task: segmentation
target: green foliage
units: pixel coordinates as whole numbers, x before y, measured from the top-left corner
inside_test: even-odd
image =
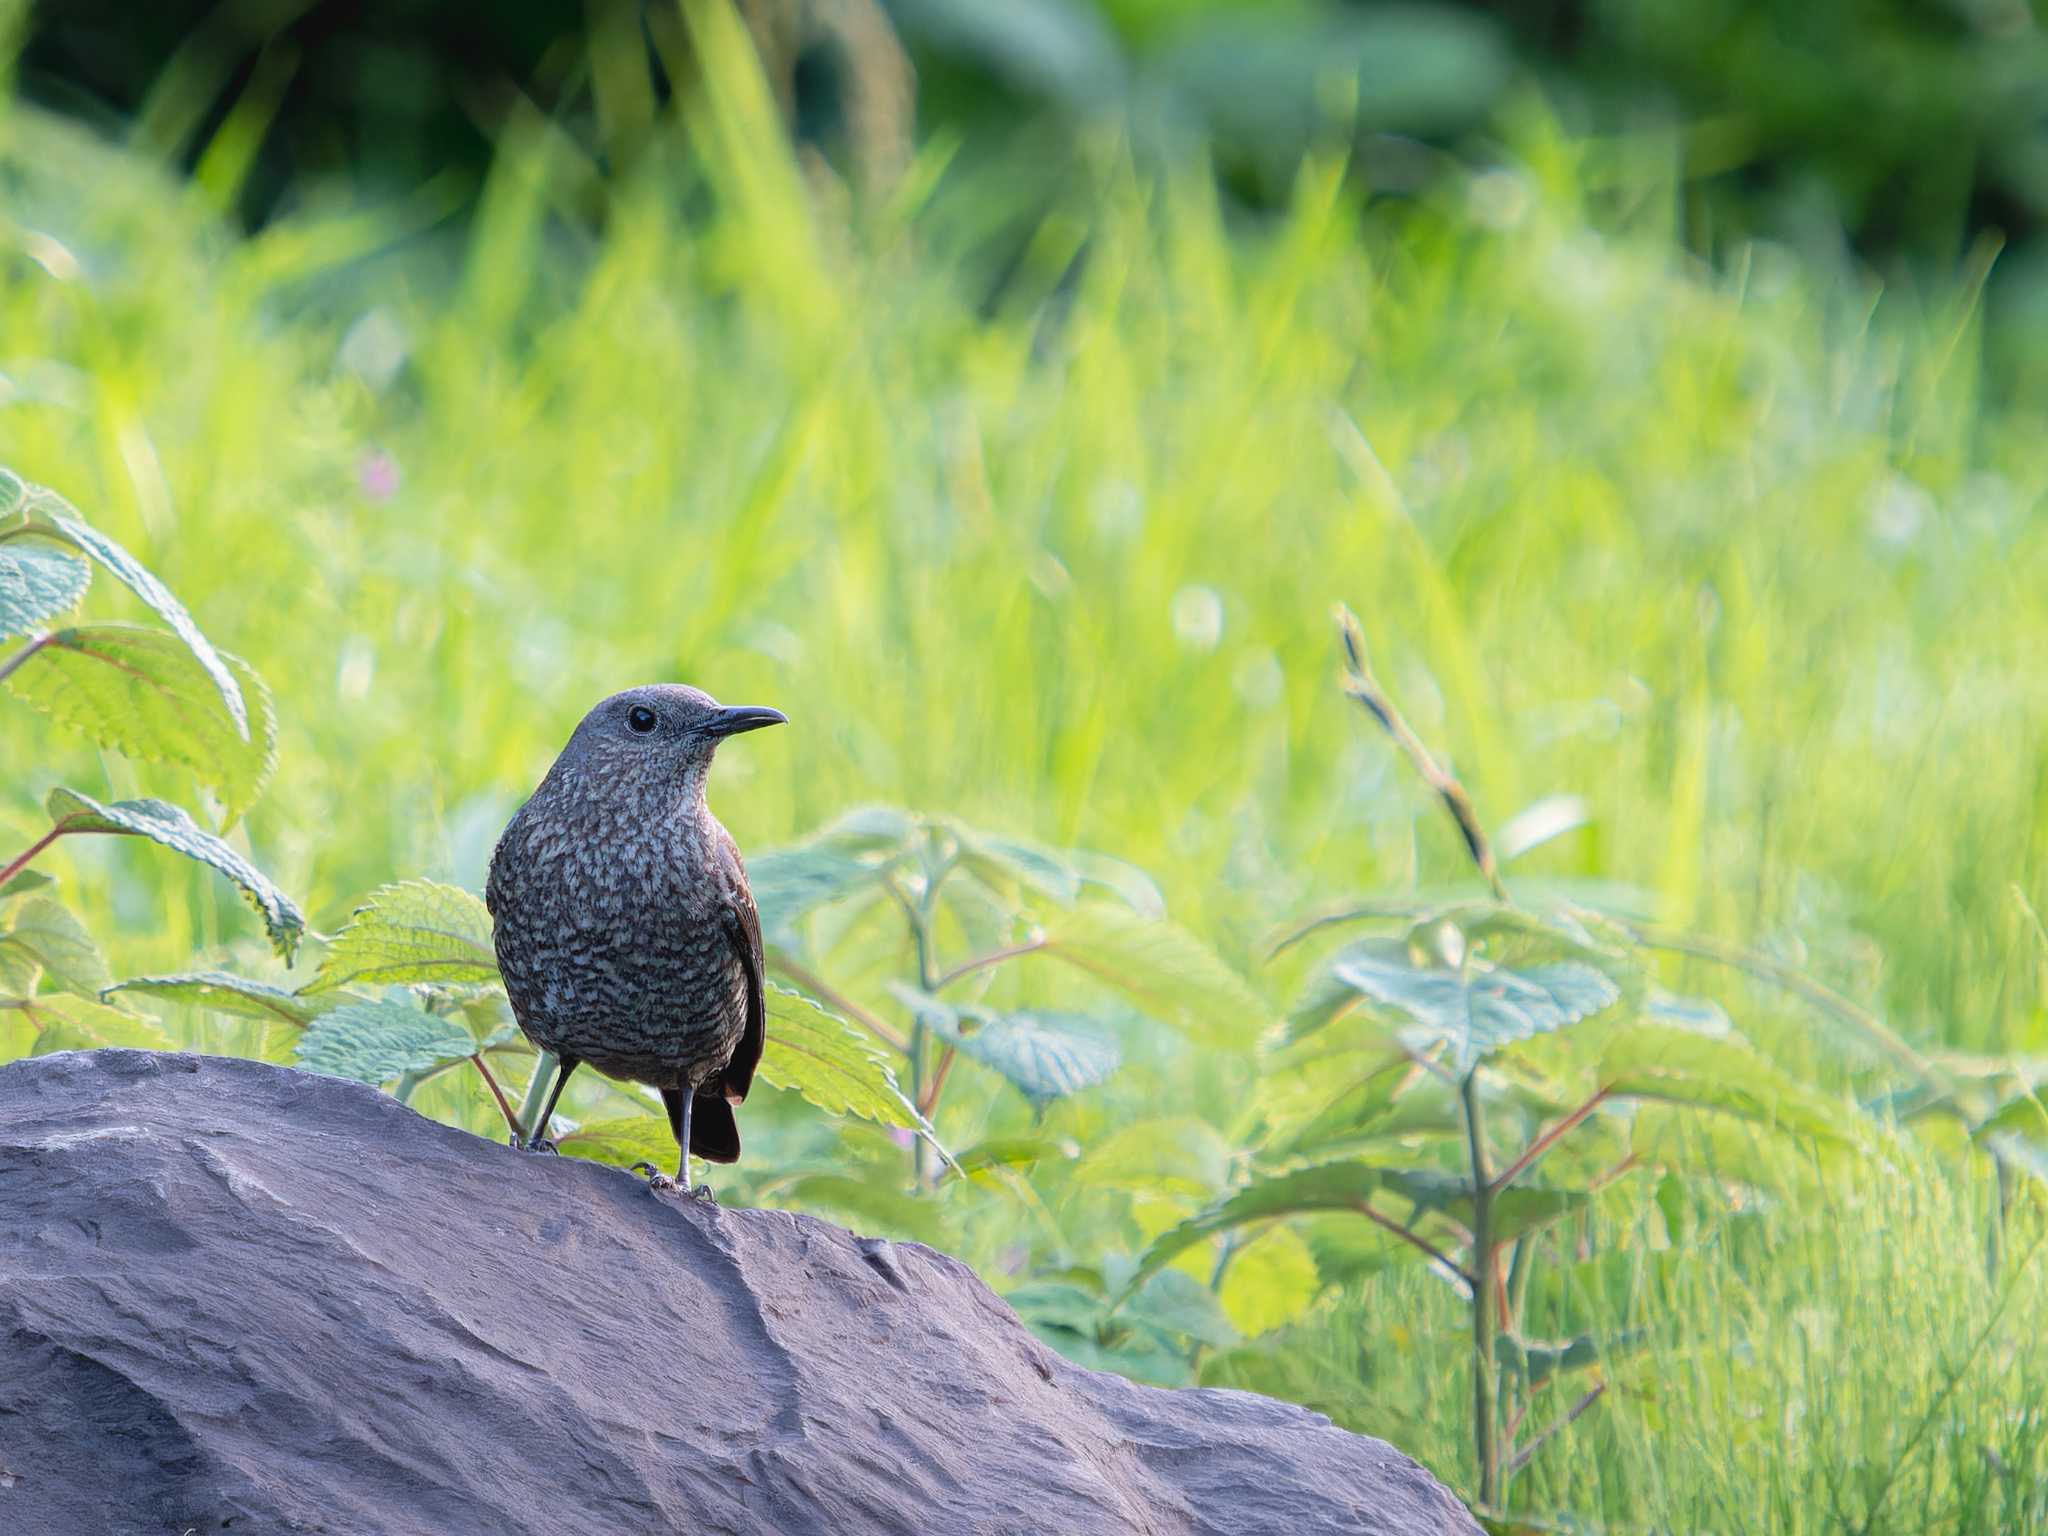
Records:
[[[357,1000],[345,991],[298,992],[223,971],[196,972],[128,979],[106,989],[108,995],[128,993],[177,1004],[201,1008],[223,1015],[304,1027],[325,1012]]]
[[[305,920],[292,900],[236,850],[214,835],[201,830],[184,810],[153,798],[102,803],[71,789],[52,789],[45,805],[57,835],[94,834],[142,836],[219,872],[237,886],[261,918],[273,949],[288,962],[294,957],[305,932]]]
[[[372,987],[399,984],[459,985],[496,982],[498,976],[490,914],[480,899],[459,888],[422,879],[378,887],[360,902],[343,929],[331,940],[316,977],[303,990],[310,995],[353,986]]]
[[[215,789],[231,818],[247,810],[261,794],[275,765],[276,719],[268,693],[246,664],[229,655],[220,659],[240,680],[239,695],[255,709],[254,732],[228,714],[214,680],[178,636],[137,626],[108,624],[57,630],[9,684],[15,693],[58,721],[131,758],[184,765],[203,783]]]
[[[226,661],[214,650],[188,612],[159,579],[116,542],[84,521],[69,503],[49,488],[32,484],[5,469],[0,469],[0,540],[11,541],[22,534],[39,535],[69,543],[120,581],[171,630],[214,685],[237,733],[246,741],[250,735],[248,714],[238,681]]]
[[[53,542],[39,539],[19,538],[0,544],[0,639],[27,636],[47,619],[66,613],[80,601],[90,583],[90,567]]]
[[[899,1088],[886,1055],[853,1027],[803,995],[770,982],[767,1000],[767,1037],[758,1071],[764,1080],[795,1093],[830,1114],[851,1114],[884,1126],[918,1130],[929,1137],[929,1126]]]
[[[322,1013],[309,1024],[296,1045],[297,1061],[308,1070],[376,1085],[466,1058],[477,1052],[477,1041],[461,1024],[405,1004],[366,1000],[350,1002]]]
[[[1241,1342],[1136,1327],[1114,1303],[1151,1242],[1250,1185],[1338,1162],[1456,1178],[1465,1112],[1448,1058],[1389,1061],[1412,1020],[1326,970],[1329,948],[1403,933],[1479,889],[1430,789],[1330,708],[1317,610],[1337,586],[1357,593],[1415,722],[1489,817],[1575,795],[1584,818],[1545,839],[1501,838],[1497,874],[1539,923],[1569,918],[1630,963],[1472,943],[1488,966],[1590,965],[1623,991],[1603,1012],[1506,1045],[1480,1069],[1478,1102],[1496,1172],[1600,1090],[1603,1063],[1635,1076],[1583,1118],[1511,1185],[1589,1197],[1500,1256],[1514,1326],[1483,1357],[1527,1463],[1503,1474],[1511,1507],[1588,1529],[2041,1530],[2039,1192],[2019,1144],[2028,1064],[2048,1055],[2038,942],[2011,894],[2043,883],[2041,593],[2048,577],[2040,403],[1982,387],[1982,342],[2023,354],[2032,329],[1961,279],[1884,291],[1838,258],[1732,246],[1718,267],[1681,256],[1672,219],[1698,230],[1696,185],[1652,167],[1645,141],[1577,141],[1529,105],[1489,129],[1485,159],[1357,206],[1393,146],[1301,164],[1269,219],[1235,218],[1201,170],[1156,162],[1112,132],[1067,163],[1043,207],[969,161],[922,155],[895,200],[845,227],[742,107],[715,163],[695,165],[666,125],[638,170],[579,165],[550,124],[512,115],[471,236],[444,225],[447,185],[380,209],[309,195],[256,240],[224,232],[158,170],[13,104],[0,128],[13,217],[0,325],[12,457],[68,488],[279,689],[279,770],[235,840],[328,927],[397,870],[473,885],[490,837],[604,679],[679,677],[786,708],[799,730],[720,769],[713,792],[762,889],[772,943],[922,1096],[948,1059],[887,986],[921,982],[909,918],[881,874],[918,819],[890,812],[844,838],[826,898],[775,901],[762,851],[874,798],[949,811],[1036,848],[1103,847],[1153,873],[1183,930],[1242,972],[1280,918],[1355,889],[1382,892],[1381,917],[1307,935],[1254,978],[1253,1001],[1330,989],[1330,1015],[1296,1044],[1250,1050],[1271,1008],[1174,1006],[1033,948],[925,994],[997,1012],[1081,1012],[1110,1026],[1118,1071],[1042,1108],[956,1048],[931,1113],[973,1173],[914,1181],[901,1135],[757,1088],[723,1199],[811,1210],[956,1251],[1001,1290],[1074,1285],[1087,1303],[1045,1334],[1078,1353],[1134,1340],[1158,1377],[1278,1389],[1397,1442],[1474,1491],[1468,1298],[1406,1238],[1349,1209],[1269,1218],[1207,1236],[1158,1270],[1210,1290]],[[64,840],[36,862],[65,881],[0,900],[59,894],[129,974],[241,969],[282,987],[239,904],[202,868]],[[1094,907],[1141,928],[1160,908],[1150,881],[1071,879],[976,841],[975,868],[947,874],[930,924],[936,972],[1032,943]],[[0,750],[20,850],[48,783],[192,803],[184,766],[116,759],[23,709]],[[164,998],[161,1033],[182,1046],[287,1056],[302,1026]],[[461,1063],[414,1086],[423,1113],[502,1135],[482,1074]],[[70,1037],[38,968],[31,997],[1,996],[0,1055]],[[665,1121],[586,1072],[564,1098],[565,1125]],[[486,1040],[491,986],[421,993]],[[149,617],[107,580],[74,624]],[[1450,1199],[1415,1232],[1470,1266]],[[1689,1029],[1719,1043],[1703,1056],[1635,1029]],[[892,865],[913,908],[920,863]]]
[[[762,854],[750,864],[750,880],[770,943],[769,963],[801,987],[837,995],[810,970],[809,935],[832,917],[832,965],[873,974],[877,958],[907,939],[913,970],[909,977],[883,977],[883,990],[909,1015],[909,1033],[900,1037],[865,1007],[845,1006],[906,1060],[911,1101],[922,1115],[933,1115],[956,1057],[975,1061],[1015,1089],[1036,1111],[1107,1082],[1123,1058],[1118,1019],[1097,1009],[997,1006],[942,998],[949,989],[968,987],[983,996],[1032,958],[1058,962],[1127,997],[1154,1021],[1205,1039],[1250,1038],[1265,1017],[1264,1007],[1240,978],[1184,930],[1167,921],[1155,886],[1141,871],[1099,854],[1053,848],[969,826],[956,819],[873,806],[844,816],[799,845]],[[941,946],[958,937],[969,949],[963,959],[942,958]],[[1113,892],[1122,905],[1082,899],[1092,890]],[[918,1181],[924,1183],[923,1141],[912,1149]]]

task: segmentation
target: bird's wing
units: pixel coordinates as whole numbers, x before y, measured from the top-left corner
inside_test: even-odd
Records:
[[[758,915],[737,855],[728,844],[725,851],[732,875],[731,896],[723,910],[723,926],[745,976],[747,990],[746,1019],[743,1033],[723,1073],[725,1096],[735,1102],[745,1098],[765,1043],[765,994],[763,944]]]

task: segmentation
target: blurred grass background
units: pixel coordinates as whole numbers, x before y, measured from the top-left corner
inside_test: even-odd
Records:
[[[2027,272],[2044,73],[2027,7],[1957,7],[1934,43],[1809,10],[1803,24],[1857,44],[1823,128],[1756,89],[1737,173],[1703,185],[1700,124],[1720,122],[1690,60],[1647,123],[1600,115],[1642,48],[1671,53],[1710,8],[1739,64],[1775,7],[1580,9],[1587,42],[1442,8],[1397,13],[1490,82],[1456,113],[1385,122],[1370,72],[1222,93],[1289,108],[1290,139],[1164,106],[1139,84],[1203,41],[1153,5],[1104,9],[1105,85],[1086,110],[991,104],[929,5],[897,7],[935,112],[871,186],[831,148],[788,152],[772,90],[725,11],[647,12],[647,43],[686,89],[657,93],[595,4],[544,95],[506,86],[462,108],[487,156],[393,129],[382,160],[351,147],[364,123],[286,89],[338,73],[284,30],[305,7],[210,9],[220,46],[143,49],[132,119],[47,88],[84,11],[14,12],[23,87],[0,98],[0,460],[59,490],[146,560],[278,696],[282,766],[240,836],[326,930],[372,885],[416,874],[477,886],[494,837],[593,698],[634,681],[681,677],[794,722],[722,756],[713,802],[749,851],[877,799],[1119,855],[1154,873],[1173,911],[1281,1002],[1295,973],[1261,966],[1261,939],[1290,915],[1344,897],[1459,881],[1465,856],[1425,793],[1334,689],[1329,604],[1360,610],[1390,685],[1496,826],[1546,796],[1579,796],[1584,821],[1520,859],[1511,875],[1631,886],[1661,919],[1760,944],[1878,1010],[1919,1046],[2025,1059],[2048,1049],[2039,929],[2048,800],[2042,325],[1986,213],[2003,207]],[[1531,1463],[1532,1502],[1631,1530],[2033,1530],[2045,1527],[2041,1271],[2018,1256],[1987,1278],[1987,1169],[1954,1149],[1902,1139],[1874,1165],[1795,1177],[1769,1208],[1702,1216],[1688,1265],[1621,1288],[1663,1330],[1633,1385]],[[1466,1402],[1436,1280],[1406,1269],[1329,1296],[1206,1372],[1320,1405],[1462,1480]],[[53,864],[125,975],[186,966],[195,952],[263,970],[248,914],[201,869],[76,839]],[[193,798],[188,784],[86,749],[16,709],[0,738],[0,823],[25,844],[50,783]],[[1252,1064],[1148,1061],[1052,1120],[1085,1143],[1136,1117],[1192,1109],[1224,1125]],[[1781,999],[1715,985],[1743,1024],[1804,1075],[1869,1089],[1869,1073]],[[1905,147],[1868,76],[1955,87],[1921,127],[1968,172]],[[1011,1236],[988,1215],[958,1238],[989,1269]],[[353,184],[299,145],[324,121]],[[1831,159],[1876,120],[1854,176]],[[2019,76],[2001,95],[1957,60]]]

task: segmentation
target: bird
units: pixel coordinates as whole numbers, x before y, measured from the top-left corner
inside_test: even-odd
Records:
[[[738,849],[706,803],[706,783],[717,746],[729,736],[787,722],[782,711],[760,706],[723,706],[694,686],[658,683],[617,692],[588,711],[534,793],[513,816],[493,851],[486,884],[496,956],[515,1020],[529,1041],[557,1060],[552,1088],[523,1145],[530,1151],[553,1150],[545,1134],[566,1083],[578,1066],[659,1090],[680,1152],[675,1179],[641,1163],[656,1191],[690,1190],[690,1155],[721,1164],[737,1161],[741,1144],[734,1109],[746,1096],[765,1041],[764,959],[759,920]]]

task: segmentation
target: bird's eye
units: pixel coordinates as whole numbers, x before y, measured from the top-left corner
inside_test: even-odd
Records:
[[[649,707],[642,705],[631,708],[627,716],[627,724],[632,731],[639,734],[647,734],[653,732],[657,723],[656,713]]]

